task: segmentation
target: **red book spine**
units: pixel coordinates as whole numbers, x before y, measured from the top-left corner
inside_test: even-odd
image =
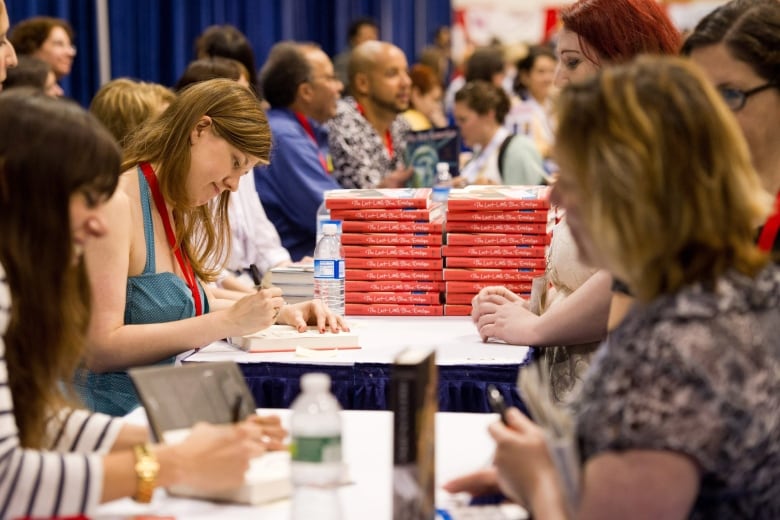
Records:
[[[345,283],[345,292],[371,291],[384,292],[390,291],[397,292],[415,291],[438,292],[443,291],[445,287],[443,282],[423,281],[377,281],[351,280],[347,279]],[[346,277],[349,278],[349,272]]]
[[[469,316],[471,313],[471,305],[462,305],[444,304],[444,316]]]
[[[344,245],[344,250],[348,267],[359,267],[356,265],[350,265],[351,260],[359,258],[409,259],[441,259],[441,247],[435,246],[380,246]]]
[[[448,201],[448,211],[498,211],[515,210],[538,209],[547,209],[550,207],[549,200],[539,199],[497,199],[468,199],[464,198],[456,199],[450,198]]]
[[[539,269],[544,270],[546,266],[546,260],[543,258],[519,258],[515,257],[509,258],[473,257],[447,257],[444,264],[449,267],[486,268],[496,268],[501,269],[520,268]]]
[[[416,270],[412,269],[398,270],[394,268],[390,269],[357,269],[347,268],[345,273],[347,285],[351,281],[384,281],[388,282],[395,281],[410,281],[437,282],[443,280],[443,272],[441,269],[431,270]]]
[[[445,298],[445,304],[466,305],[471,305],[473,299],[476,293],[446,293]],[[519,296],[526,297],[530,295],[530,293],[520,293]]]
[[[492,233],[509,233],[537,235],[547,235],[547,225],[544,223],[520,223],[470,222],[448,221],[446,224],[446,231],[451,232]]]
[[[447,281],[445,284],[445,290],[448,294],[453,293],[468,293],[475,294],[485,287],[496,285],[495,283],[485,282],[453,281]],[[530,283],[513,283],[499,283],[507,289],[515,293],[530,293],[532,284]]]
[[[443,268],[443,260],[439,258],[355,258],[348,256],[345,260],[347,269],[403,269],[426,270],[437,270]]]
[[[349,233],[343,233],[341,236],[341,242],[345,245],[379,245],[381,246],[394,245],[406,246],[411,245],[427,245],[440,246],[442,243],[442,234],[419,234],[405,233],[393,234],[389,233],[381,234]]]
[[[545,258],[545,247],[523,246],[455,246],[447,245],[442,247],[442,255],[445,257],[469,257],[473,256],[488,257],[512,257],[535,258]]]
[[[549,210],[515,210],[513,211],[449,211],[447,215],[447,221],[453,221],[488,222],[547,222],[549,215]]]
[[[346,291],[345,298],[346,303],[386,304],[425,304],[436,305],[441,303],[440,293],[436,292],[434,293],[390,292],[352,292]]]
[[[330,214],[331,219],[346,221],[423,221],[432,222],[444,215],[444,205],[438,205],[429,209],[419,208],[383,209],[333,209]]]
[[[443,305],[411,305],[403,304],[399,305],[395,304],[365,304],[347,303],[345,306],[345,314],[349,316],[363,315],[368,316],[372,315],[395,316],[441,316],[443,313]]]
[[[506,282],[530,282],[535,278],[541,276],[545,273],[544,270],[502,269],[475,269],[453,268],[445,268],[443,274],[445,281],[472,281],[487,282],[491,284],[502,284]]]
[[[347,220],[342,222],[342,233],[436,233],[441,234],[443,226],[442,222],[399,221],[353,221]]]
[[[503,233],[499,234],[465,233],[446,233],[446,243],[450,246],[497,246],[546,245],[550,243],[550,235],[544,235],[508,234]]]
[[[331,190],[325,194],[325,204],[328,209],[350,209],[373,208],[379,209],[396,208],[430,208],[430,188],[401,188],[399,189],[365,189],[343,190]]]

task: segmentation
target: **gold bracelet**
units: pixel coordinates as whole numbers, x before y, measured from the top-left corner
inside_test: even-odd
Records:
[[[138,502],[143,503],[150,503],[153,495],[159,470],[159,463],[149,444],[146,443],[133,446],[136,461],[134,468],[136,472],[137,480],[137,488],[133,499]]]

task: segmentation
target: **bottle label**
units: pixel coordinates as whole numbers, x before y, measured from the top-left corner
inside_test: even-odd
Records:
[[[345,278],[345,264],[344,260],[330,259],[314,259],[314,278],[319,279],[340,280]]]
[[[325,463],[340,463],[342,459],[341,450],[341,436],[311,437],[293,436],[290,448],[292,460],[302,462]]]

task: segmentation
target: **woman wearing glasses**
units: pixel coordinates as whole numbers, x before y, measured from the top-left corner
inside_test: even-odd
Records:
[[[780,135],[777,131],[777,123],[780,118],[780,4],[776,0],[735,0],[715,10],[700,22],[683,46],[683,52],[702,68],[734,114],[750,148],[752,161],[766,190],[780,197]],[[780,223],[780,198],[777,199],[776,210],[759,233],[758,244],[763,250],[771,250],[777,259],[780,248],[779,231]]]

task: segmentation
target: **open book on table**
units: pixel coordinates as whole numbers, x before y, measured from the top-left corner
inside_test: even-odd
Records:
[[[255,412],[255,402],[237,365],[232,362],[196,363],[181,366],[147,367],[130,369],[129,373],[144,407],[154,436],[159,441],[167,443],[181,442],[195,423],[202,421],[217,424],[224,424],[242,420]],[[175,486],[167,489],[169,494],[203,499],[250,504],[258,504],[290,496],[292,491],[290,479],[290,455],[288,451],[268,452],[252,460],[243,484],[239,487],[213,492],[206,492],[184,486]]]
[[[274,325],[268,328],[249,335],[231,337],[227,340],[233,345],[243,350],[251,352],[294,352],[299,348],[314,350],[349,349],[360,349],[358,334],[343,331],[336,333],[328,331],[322,333],[315,327],[309,327],[307,331],[301,332],[289,325]]]

